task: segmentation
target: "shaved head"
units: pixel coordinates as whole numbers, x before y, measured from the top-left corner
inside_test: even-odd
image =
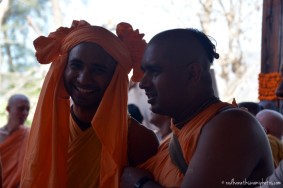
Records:
[[[281,140],[283,133],[283,115],[280,113],[274,110],[264,109],[257,114],[256,117],[263,127],[266,129],[267,133],[277,137],[277,138]]]
[[[149,41],[142,59],[142,69],[144,72],[143,80],[139,83],[141,88],[155,99],[154,104],[151,104],[151,110],[155,113],[172,117],[175,119],[179,119],[178,117],[184,109],[190,106],[196,101],[200,101],[209,96],[214,95],[210,66],[213,62],[214,58],[218,58],[218,55],[215,51],[215,46],[205,34],[195,29],[170,29],[157,34]]]
[[[203,63],[208,67],[213,63],[214,58],[219,58],[219,55],[215,51],[215,46],[205,34],[195,29],[171,29],[173,30],[168,30],[160,33],[155,36],[150,40],[149,45],[156,44],[165,48],[167,52],[167,58],[173,62],[177,62],[181,64],[189,64],[194,62]],[[203,52],[205,52],[205,56]]]
[[[21,94],[15,94],[11,96],[8,101],[8,106],[10,106],[14,105],[17,101],[22,100],[28,101],[29,103],[29,100],[25,95]]]
[[[9,114],[7,126],[11,128],[13,130],[17,129],[20,125],[24,124],[28,116],[30,108],[30,103],[28,97],[22,94],[15,94],[10,97],[8,101],[8,105],[7,105],[6,109]]]

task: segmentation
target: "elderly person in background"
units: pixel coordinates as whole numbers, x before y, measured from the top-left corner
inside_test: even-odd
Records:
[[[264,109],[257,114],[256,117],[266,131],[272,151],[274,162],[275,167],[279,166],[279,162],[283,159],[283,144],[281,140],[282,139],[283,131],[283,115],[280,113],[274,110]]]
[[[0,128],[0,153],[2,165],[3,181],[3,187],[19,187],[20,185],[21,175],[23,163],[25,152],[26,144],[29,134],[30,128],[24,125],[29,114],[30,106],[30,102],[27,96],[20,94],[15,94],[10,97],[7,105],[6,109],[8,113],[8,119],[7,124]]]

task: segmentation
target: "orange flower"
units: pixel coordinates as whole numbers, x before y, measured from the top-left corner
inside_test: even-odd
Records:
[[[275,92],[281,80],[281,76],[278,72],[275,72],[271,73],[260,73],[258,78],[259,82],[259,91],[258,89],[259,95],[259,100],[276,100],[278,99],[276,95],[275,96]]]

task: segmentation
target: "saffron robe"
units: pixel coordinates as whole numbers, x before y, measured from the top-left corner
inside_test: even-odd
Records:
[[[23,165],[24,156],[26,147],[26,143],[28,138],[30,128],[26,127],[22,125],[19,129],[14,132],[4,140],[4,142],[0,144],[0,153],[2,165],[2,169],[3,185],[4,188],[9,188],[18,187],[20,184],[22,167]]]
[[[71,188],[72,187],[76,188],[79,187],[99,187],[100,162],[101,156],[101,144],[93,128],[89,128],[83,132],[74,121],[72,117],[70,117],[70,133],[68,155],[68,172],[67,187]]]
[[[197,146],[199,136],[203,127],[205,126],[207,122],[215,116],[217,112],[225,107],[232,106],[231,104],[220,102],[218,102],[211,105],[204,110],[197,114],[193,119],[186,123],[182,129],[178,129],[175,125],[171,124],[171,128],[174,134],[177,136],[181,146],[183,155],[188,165],[192,157]],[[149,159],[144,163],[138,166],[140,168],[150,171],[154,177],[155,181],[165,187],[180,187],[184,176],[177,166],[172,163],[169,153],[169,144],[171,137],[167,137],[164,141],[160,146],[158,151],[156,155]]]
[[[93,128],[89,128],[83,132],[76,123],[70,115],[70,135],[69,139],[68,162],[68,173],[67,186],[68,188],[89,187],[95,188],[99,187],[100,169],[101,155],[102,147],[98,137]],[[128,126],[130,127],[134,122],[132,118],[128,115]]]

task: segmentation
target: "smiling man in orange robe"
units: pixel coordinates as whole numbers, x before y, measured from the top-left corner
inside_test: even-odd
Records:
[[[87,187],[118,188],[123,167],[129,164],[134,166],[143,162],[156,152],[158,144],[155,134],[130,118],[127,112],[128,74],[134,67],[132,80],[137,82],[142,76],[140,69],[140,62],[146,43],[138,30],[134,30],[129,23],[121,23],[117,25],[116,35],[103,27],[90,25],[87,21],[74,21],[70,28],[62,27],[45,37],[41,36],[34,41],[37,59],[41,63],[52,63],[43,85],[33,121],[24,163],[24,167],[21,185],[22,188],[33,187],[67,188]]]

